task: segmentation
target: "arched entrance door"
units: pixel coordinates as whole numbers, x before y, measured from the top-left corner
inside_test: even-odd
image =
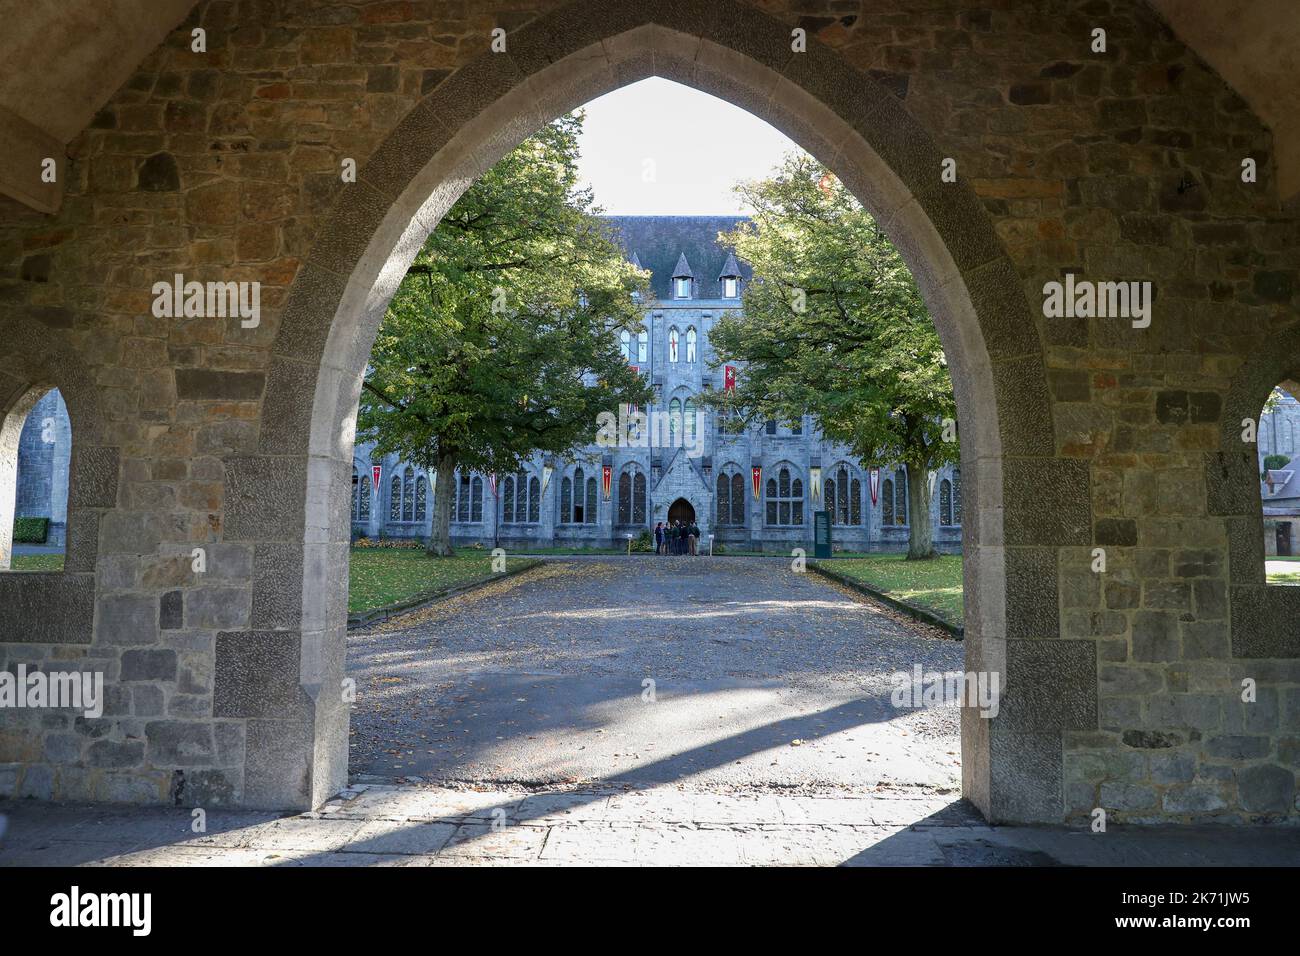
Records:
[[[684,498],[679,498],[672,503],[669,509],[668,516],[669,523],[674,523],[680,521],[684,524],[692,524],[695,520],[695,510],[692,504]]]

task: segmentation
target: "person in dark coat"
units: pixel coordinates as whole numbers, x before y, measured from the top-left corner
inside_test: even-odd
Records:
[[[655,545],[655,553],[660,556],[663,553],[664,545],[664,527],[662,522],[658,522],[655,527],[654,531]]]

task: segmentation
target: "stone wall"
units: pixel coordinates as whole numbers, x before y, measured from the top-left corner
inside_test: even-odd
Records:
[[[49,217],[7,203],[0,212],[0,409],[10,412],[33,386],[59,386],[74,424],[66,572],[1,578],[0,663],[102,668],[111,685],[103,719],[25,712],[0,714],[0,784],[39,797],[292,807],[318,802],[343,778],[347,714],[335,690],[342,666],[342,580],[346,579],[346,493],[357,378],[379,315],[364,278],[419,239],[395,223],[446,208],[442,171],[478,169],[536,126],[520,102],[550,104],[656,72],[710,89],[771,120],[834,165],[899,240],[931,301],[952,362],[962,416],[969,667],[1005,668],[1008,692],[996,721],[964,717],[965,791],[992,819],[1083,820],[1098,806],[1125,820],[1294,820],[1300,733],[1300,606],[1263,584],[1255,450],[1238,433],[1275,383],[1300,372],[1295,320],[1300,227],[1277,203],[1269,131],[1143,4],[1102,0],[990,0],[977,8],[957,0],[701,2],[613,0],[600,11],[543,2],[209,0],[147,58],[68,151],[63,208]],[[1093,280],[1151,280],[1158,292],[1152,326],[1135,330],[1126,321],[1042,318],[1042,286],[1070,271]],[[238,319],[155,319],[151,286],[179,272],[193,279],[261,282],[261,324],[245,329]],[[492,28],[507,30],[508,53],[487,53]],[[787,37],[806,28],[809,52],[792,55]],[[939,179],[944,157],[956,159],[957,184]],[[191,52],[191,29],[206,29],[207,52]],[[1095,27],[1108,31],[1105,54],[1088,48]],[[356,184],[339,179],[346,158],[363,171]],[[1240,181],[1245,158],[1258,162],[1258,182]],[[1244,678],[1256,682],[1257,702],[1240,702]],[[1094,548],[1106,549],[1106,573],[1092,571]]]

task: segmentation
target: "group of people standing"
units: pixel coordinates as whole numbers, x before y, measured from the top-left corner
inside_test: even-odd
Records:
[[[665,555],[690,555],[694,556],[698,554],[698,542],[701,534],[700,529],[692,520],[689,524],[678,520],[669,522],[657,522],[655,529],[656,554]]]

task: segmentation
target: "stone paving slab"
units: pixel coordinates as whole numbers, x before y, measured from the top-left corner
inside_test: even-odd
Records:
[[[988,826],[964,801],[879,795],[810,796],[764,793],[717,793],[663,787],[629,792],[605,788],[465,790],[433,787],[358,784],[316,812],[291,817],[252,811],[212,811],[207,833],[192,833],[190,811],[178,808],[110,808],[0,800],[9,827],[0,848],[0,866],[521,866],[625,865],[629,866],[766,865],[809,866],[1185,866],[1300,865],[1300,827],[1113,828],[1104,834],[1061,828]]]

